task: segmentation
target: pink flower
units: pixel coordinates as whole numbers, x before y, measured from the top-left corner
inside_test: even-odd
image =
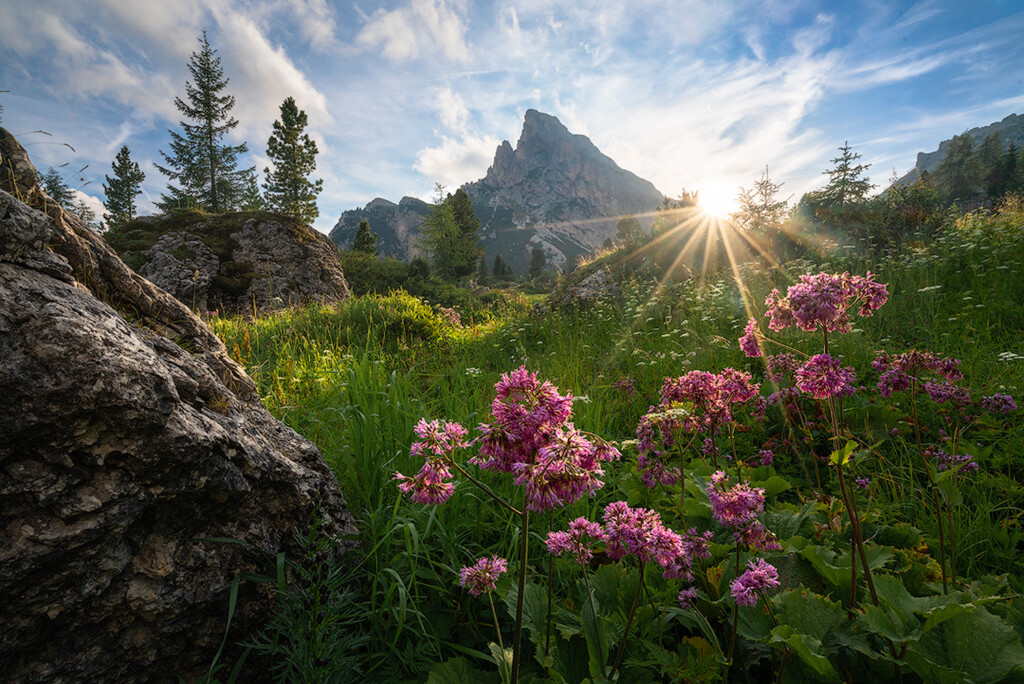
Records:
[[[711,503],[713,517],[723,526],[736,528],[745,527],[764,511],[764,488],[752,488],[745,484],[738,484],[726,490],[727,477],[723,471],[715,471],[706,490]]]
[[[744,352],[747,357],[762,357],[762,352],[757,333],[757,322],[754,318],[750,318],[745,328],[743,336],[739,338],[739,343],[740,349]]]
[[[962,373],[959,369],[960,360],[940,356],[932,352],[912,350],[892,357],[882,352],[871,364],[873,369],[880,374],[878,388],[883,397],[890,397],[894,392],[908,391],[914,381],[924,381],[926,375],[933,374],[949,382],[953,382],[962,379]]]
[[[624,501],[616,501],[606,507],[604,515],[604,534],[606,541],[606,551],[609,558],[616,560],[628,554],[634,555],[641,561],[646,562],[653,561],[664,567],[668,567],[682,552],[682,538],[676,533],[664,527],[659,514],[651,510],[642,508],[631,509]]]
[[[748,562],[746,571],[734,580],[730,585],[732,593],[737,605],[751,607],[757,605],[757,593],[765,589],[779,586],[778,574],[775,568],[762,559]]]
[[[967,389],[948,382],[935,383],[931,382],[925,382],[923,387],[933,402],[940,403],[950,402],[953,406],[963,409],[970,401],[970,395]]]
[[[691,588],[686,588],[680,591],[678,595],[678,600],[681,607],[686,610],[692,609],[697,595],[697,591],[696,588],[690,587]]]
[[[427,457],[449,455],[457,448],[463,448],[467,445],[464,439],[468,431],[462,425],[452,422],[435,420],[428,422],[422,418],[414,428],[415,434],[420,437],[420,441],[414,442],[411,449],[411,453]]]
[[[598,462],[599,450],[569,423],[567,427],[556,432],[551,439],[538,449],[533,463],[514,463],[515,484],[526,487],[527,509],[534,511],[544,511],[573,503],[601,488],[604,483],[597,477],[604,474]]]
[[[734,536],[738,544],[742,544],[748,546],[751,551],[781,551],[782,547],[774,533],[770,532],[759,520],[754,520],[745,527],[739,529],[734,532]]]
[[[800,282],[788,288],[786,297],[782,297],[775,288],[766,299],[767,310],[765,316],[770,318],[769,328],[778,331],[794,325],[811,333],[819,328],[831,332],[848,332],[851,328],[848,310],[859,301],[858,315],[867,317],[884,304],[888,295],[886,285],[874,281],[874,277],[869,271],[866,276],[852,276],[848,273],[834,274],[800,275]]]
[[[451,477],[451,473],[441,460],[427,460],[417,474],[411,478],[400,473],[394,473],[393,479],[400,481],[399,488],[403,494],[409,494],[412,501],[418,503],[438,505],[448,500],[454,491],[454,485],[448,481]]]
[[[841,367],[839,359],[827,354],[819,354],[814,356],[802,367],[796,370],[796,387],[802,392],[818,399],[825,399],[835,396],[844,396],[852,394],[855,390],[852,384],[856,376],[855,372],[852,367]]]
[[[507,571],[507,561],[497,556],[493,556],[489,558],[481,558],[472,566],[463,567],[459,572],[459,584],[470,591],[474,596],[478,596],[485,592],[494,590],[498,578]]]
[[[1006,414],[1017,410],[1017,406],[1011,395],[1001,394],[995,394],[982,398],[981,405],[984,410],[993,414],[997,413]]]
[[[593,556],[591,544],[584,540],[586,536],[595,541],[604,540],[604,534],[600,524],[590,521],[584,517],[580,517],[570,523],[568,531],[549,532],[546,542],[549,552],[556,556],[569,554],[582,566],[586,565]]]

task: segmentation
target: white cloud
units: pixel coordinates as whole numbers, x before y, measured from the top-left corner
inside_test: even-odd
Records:
[[[488,136],[483,137],[467,136],[459,140],[443,137],[441,146],[424,148],[417,155],[415,170],[433,182],[438,182],[451,189],[456,188],[467,182],[474,181],[484,176],[493,159],[495,151],[501,141],[496,138]]]
[[[84,203],[87,208],[92,211],[97,222],[101,223],[103,219],[103,214],[107,211],[101,200],[78,189],[71,190],[75,205],[80,202]]]
[[[464,14],[465,8],[455,8],[444,0],[411,0],[407,6],[392,10],[379,9],[373,14],[357,37],[357,42],[364,47],[373,48],[379,47],[386,58],[394,62],[402,62],[419,58],[422,52],[428,54],[440,52],[450,61],[469,62],[471,51],[466,39],[466,25],[460,14]]]
[[[455,93],[448,86],[438,89],[436,107],[439,113],[442,125],[448,129],[458,133],[463,131],[468,123],[470,115],[469,111],[459,94]]]

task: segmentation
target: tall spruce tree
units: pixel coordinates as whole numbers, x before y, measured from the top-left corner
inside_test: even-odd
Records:
[[[850,145],[844,140],[844,145],[839,147],[841,154],[836,158],[829,160],[836,166],[822,173],[829,176],[828,183],[821,193],[823,199],[834,206],[844,207],[864,201],[868,192],[874,187],[864,175],[871,164],[855,164],[856,160],[860,159],[862,155],[853,153]]]
[[[135,218],[136,210],[135,197],[141,193],[141,184],[145,177],[137,162],[131,161],[129,148],[123,145],[117,154],[112,165],[113,177],[105,176],[105,182],[103,186],[106,199],[105,206],[108,212],[103,215],[103,219],[109,229],[118,227]]]
[[[770,179],[767,165],[761,179],[751,189],[741,188],[737,197],[738,211],[729,216],[742,229],[764,232],[779,229],[789,203],[785,200],[777,200],[776,196],[784,183],[776,183]]]
[[[949,201],[966,199],[980,191],[983,179],[982,174],[975,151],[974,139],[966,132],[952,138],[947,147],[945,156],[936,168],[933,176],[934,184],[944,200]]]
[[[431,214],[420,224],[420,229],[423,245],[431,256],[437,273],[445,279],[454,280],[470,275],[476,270],[477,264],[482,255],[479,249],[479,221],[475,216],[467,194],[461,188],[454,194],[443,195],[443,186],[437,185],[438,203]]]
[[[378,235],[371,231],[369,223],[367,219],[362,219],[359,224],[353,240],[352,249],[353,252],[360,252],[376,256],[378,252],[376,244]]]
[[[546,255],[542,247],[536,246],[532,249],[529,263],[528,276],[531,280],[536,280],[542,275],[547,265]]]
[[[200,51],[192,53],[188,67],[194,82],[186,82],[187,102],[176,96],[175,107],[192,123],[180,122],[183,133],[171,132],[170,154],[161,152],[167,166],[156,165],[159,170],[178,185],[171,184],[158,206],[165,211],[176,208],[198,206],[215,213],[235,208],[253,168],[238,169],[238,156],[249,152],[246,143],[235,146],[224,144],[223,139],[239,122],[229,114],[235,103],[235,97],[221,93],[228,83],[216,51],[210,46],[205,30],[200,39]]]
[[[293,98],[289,97],[281,104],[281,118],[273,123],[273,131],[267,143],[267,153],[274,165],[274,169],[266,168],[265,199],[270,210],[291,216],[305,223],[310,223],[319,216],[316,199],[322,188],[322,178],[311,182],[308,177],[316,168],[317,144],[304,132],[308,122],[306,113],[298,109]]]

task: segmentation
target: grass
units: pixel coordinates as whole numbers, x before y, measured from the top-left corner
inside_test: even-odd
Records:
[[[1022,213],[1018,210],[1002,227],[969,218],[931,242],[912,244],[898,256],[866,260],[850,250],[787,264],[785,271],[743,267],[739,286],[733,278],[714,277],[659,286],[655,281],[635,279],[624,283],[622,296],[582,311],[533,315],[525,308],[503,310],[482,324],[457,328],[405,294],[361,297],[340,305],[289,310],[250,321],[220,318],[210,321],[235,358],[247,368],[271,412],[317,444],[335,472],[360,526],[363,547],[358,573],[370,640],[364,664],[368,681],[425,681],[432,665],[456,657],[489,664],[486,644],[494,630],[484,602],[472,601],[454,585],[459,568],[486,554],[515,557],[519,526],[472,488],[462,485],[443,507],[416,506],[400,500],[392,472],[413,473],[422,461],[409,454],[413,426],[420,417],[442,417],[471,427],[488,419],[494,384],[502,373],[524,364],[575,397],[574,420],[578,428],[615,440],[632,440],[638,420],[656,400],[663,380],[696,369],[718,371],[729,366],[763,375],[759,360],[744,357],[736,344],[750,311],[760,318],[766,294],[806,272],[872,272],[889,285],[890,300],[873,318],[857,319],[855,331],[835,340],[833,349],[847,363],[865,371],[878,350],[926,349],[960,359],[973,394],[1004,392],[1020,399],[1024,368],[1019,331],[1024,329]],[[953,508],[958,569],[963,576],[1024,575],[1024,457],[1024,428],[1018,420],[979,423],[966,446],[983,468],[959,487],[964,504]],[[908,521],[934,546],[935,522],[904,437],[888,437],[879,450],[867,519],[869,526]],[[629,455],[597,497],[574,508],[571,514],[596,516],[602,504],[622,496],[650,506],[660,502],[658,495],[637,487]],[[867,399],[850,405],[849,419],[882,436],[898,425],[907,433],[907,405],[882,407]],[[778,505],[807,506],[811,474],[793,463],[775,463],[794,488],[778,496]],[[530,530],[539,548],[543,529],[559,529],[571,516],[563,510]],[[795,334],[780,334],[778,341],[810,354],[815,343]],[[754,449],[770,428],[739,435],[741,448]],[[533,581],[544,582],[550,560],[534,555]],[[511,501],[518,494],[506,478],[487,481]],[[936,425],[947,418],[941,409],[923,413],[922,421]],[[556,584],[571,582],[562,566],[556,567]],[[864,373],[859,381],[871,386],[876,379]]]

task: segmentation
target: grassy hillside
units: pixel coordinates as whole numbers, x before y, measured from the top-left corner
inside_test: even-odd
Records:
[[[573,397],[572,420],[579,429],[619,443],[635,439],[638,422],[658,402],[663,382],[693,370],[750,372],[765,398],[775,390],[761,358],[746,357],[737,344],[749,316],[758,319],[768,354],[790,351],[800,358],[822,352],[821,334],[768,330],[764,299],[774,287],[784,292],[802,273],[871,273],[888,287],[889,299],[872,317],[854,317],[852,331],[831,336],[829,352],[856,370],[857,393],[835,404],[806,401],[796,423],[771,404],[762,420],[735,419],[706,447],[686,451],[686,493],[675,484],[648,489],[639,482],[636,447],[622,446],[623,460],[605,464],[602,488],[575,504],[531,517],[521,681],[600,681],[616,665],[623,681],[731,680],[748,671],[756,680],[835,681],[868,670],[873,681],[1010,681],[1021,674],[1024,558],[1024,426],[1019,413],[981,412],[979,398],[1004,393],[1020,400],[1024,379],[1024,213],[1018,203],[993,216],[971,216],[945,227],[934,240],[901,246],[900,254],[864,259],[842,249],[773,268],[747,266],[730,275],[665,284],[637,277],[626,282],[622,298],[580,312],[535,315],[515,306],[496,312],[485,324],[465,325],[405,294],[360,297],[337,307],[286,311],[253,321],[215,319],[210,322],[254,378],[271,412],[320,446],[360,522],[363,556],[346,580],[358,589],[347,598],[360,620],[343,628],[309,627],[300,614],[281,629],[319,654],[344,635],[369,639],[354,661],[367,681],[427,681],[436,682],[503,679],[493,620],[500,623],[504,647],[512,649],[523,522],[462,476],[450,500],[439,506],[416,504],[400,494],[392,473],[415,474],[425,460],[409,453],[419,418],[453,420],[469,428],[490,421],[495,382],[522,364]],[[599,522],[605,506],[616,499],[658,511],[668,528],[711,533],[710,557],[696,566],[694,610],[679,606],[680,582],[665,580],[655,562],[609,561],[600,544],[589,568],[548,555],[543,538],[580,515]],[[882,350],[896,355],[914,348],[957,359],[973,403],[964,411],[904,394],[882,397],[872,362]],[[779,539],[779,548],[760,553],[739,547],[708,506],[708,478],[716,466],[766,491],[762,524]],[[497,583],[497,609],[458,586],[459,569],[492,554],[507,559],[511,571]],[[745,563],[759,556],[777,567],[782,586],[755,596],[756,608],[741,607],[729,588]],[[521,508],[524,494],[509,476],[465,465],[479,444],[454,457],[498,496]],[[871,482],[852,494],[841,488],[829,453],[850,441],[849,477]],[[858,568],[851,595],[851,534],[858,520],[877,591]],[[945,443],[974,460],[978,471],[937,469],[936,449]],[[930,646],[976,632],[989,644],[984,656]],[[773,448],[774,464],[761,466],[759,453]],[[325,667],[307,653],[304,672]],[[698,405],[684,402],[675,408],[695,415]],[[828,406],[839,409],[831,429]],[[554,628],[544,627],[550,604]]]

